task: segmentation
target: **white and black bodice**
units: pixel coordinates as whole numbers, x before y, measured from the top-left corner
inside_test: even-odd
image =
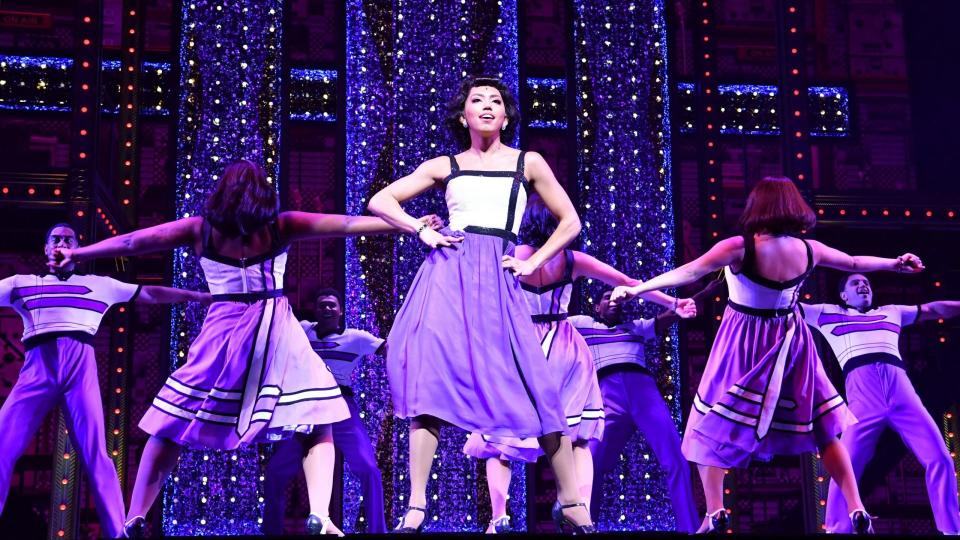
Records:
[[[454,156],[449,156],[452,173],[444,179],[445,188],[445,198],[449,214],[449,228],[453,230],[498,236],[515,243],[526,205],[529,186],[524,174],[524,160],[526,152],[522,151],[518,158],[516,169],[512,171],[490,171],[461,169]]]
[[[739,271],[733,271],[730,266],[725,267],[725,278],[728,286],[729,298],[728,303],[731,308],[741,312],[754,315],[771,317],[788,315],[793,312],[799,299],[799,292],[805,280],[813,270],[813,254],[809,243],[801,239],[805,245],[807,256],[807,265],[805,271],[795,278],[782,282],[763,277],[758,272],[756,266],[756,248],[754,235],[744,235],[744,257]]]
[[[521,286],[524,292],[524,297],[532,315],[533,323],[545,323],[562,320],[568,318],[568,309],[574,284],[572,279],[574,260],[572,251],[564,250],[566,266],[564,278],[553,283],[537,286],[521,282]]]
[[[267,252],[253,257],[239,259],[223,255],[214,251],[211,241],[211,225],[204,220],[203,227],[203,250],[201,254],[200,263],[211,294],[214,301],[229,301],[252,302],[263,299],[283,296],[283,283],[288,247],[280,242],[277,224],[273,222],[268,225],[271,237],[271,247]]]

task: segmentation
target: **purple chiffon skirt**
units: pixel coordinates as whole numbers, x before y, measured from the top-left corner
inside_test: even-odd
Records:
[[[560,396],[563,404],[567,427],[565,432],[574,444],[602,438],[604,424],[604,412],[601,394],[592,355],[584,339],[570,322],[564,320],[550,323],[536,323],[537,336],[547,357],[547,363],[560,388]],[[463,449],[465,454],[481,459],[494,458],[515,461],[535,462],[543,453],[536,438],[523,439],[492,436],[475,432],[470,435]]]
[[[502,255],[512,252],[514,245],[497,236],[446,230],[445,233],[465,237],[456,248],[438,248],[430,252],[413,281],[388,337],[387,370],[396,416],[406,419],[427,414],[469,431],[524,439],[567,430],[557,383],[548,366],[518,280],[501,266]]]

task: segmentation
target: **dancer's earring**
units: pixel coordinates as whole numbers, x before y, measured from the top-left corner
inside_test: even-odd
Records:
[[[501,128],[501,131],[505,131],[508,125],[508,122],[505,120]]]
[[[468,124],[465,118],[461,117],[460,122],[463,127],[466,128],[468,127]]]

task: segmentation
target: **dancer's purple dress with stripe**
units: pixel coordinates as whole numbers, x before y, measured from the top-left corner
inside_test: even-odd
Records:
[[[199,334],[190,347],[185,364],[171,374],[141,421],[140,428],[152,435],[168,439],[182,445],[218,449],[233,449],[242,444],[280,439],[298,429],[345,420],[351,415],[331,372],[313,350],[304,331],[283,294],[283,279],[288,248],[281,244],[275,223],[270,225],[274,245],[270,252],[253,258],[239,260],[216,254],[210,243],[210,226],[205,222],[201,266],[214,299]]]
[[[404,419],[427,414],[464,429],[491,435],[529,438],[567,430],[558,385],[547,364],[518,279],[502,266],[502,256],[513,252],[526,200],[527,181],[523,173],[523,152],[514,171],[462,171],[451,155],[451,173],[444,181],[450,224],[444,233],[464,237],[462,244],[431,250],[415,278],[388,337],[387,369],[396,415]]]
[[[808,265],[804,274],[784,283],[762,277],[757,273],[754,237],[744,237],[745,254],[740,272],[725,268],[729,300],[690,413],[681,448],[687,459],[699,464],[721,467],[746,467],[753,459],[768,460],[777,455],[791,455],[814,450],[828,442],[856,420],[827,377],[816,351],[810,331],[803,322],[797,307],[800,286],[813,269],[812,251],[806,242]]]
[[[579,441],[598,440],[602,437],[604,425],[604,409],[593,359],[584,339],[572,324],[567,320],[569,304],[573,287],[572,273],[574,261],[572,251],[565,250],[566,271],[563,279],[551,284],[537,286],[521,283],[527,303],[530,309],[540,343],[552,375],[557,378],[567,424],[566,433],[574,444]],[[481,459],[494,457],[507,460],[534,462],[543,453],[536,438],[521,439],[472,433],[463,449],[466,454]]]

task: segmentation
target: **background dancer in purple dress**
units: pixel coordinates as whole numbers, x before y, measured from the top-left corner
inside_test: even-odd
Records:
[[[723,505],[724,468],[748,466],[753,459],[769,459],[776,455],[791,455],[819,449],[825,465],[846,498],[850,518],[857,533],[872,531],[869,515],[863,508],[849,456],[835,436],[857,420],[829,381],[817,355],[813,340],[797,309],[800,286],[817,264],[846,271],[865,272],[883,270],[915,273],[923,269],[919,258],[909,253],[893,259],[864,256],[853,257],[816,241],[808,241],[796,237],[814,226],[817,218],[788,178],[767,177],[752,189],[739,222],[746,234],[721,241],[700,258],[634,287],[617,287],[610,300],[618,303],[649,290],[672,288],[691,283],[723,267],[729,291],[729,301],[709,357],[688,421],[682,444],[685,457],[698,464],[707,502],[707,513],[699,532],[726,528],[729,519]]]
[[[16,383],[0,409],[0,513],[4,508],[15,463],[47,414],[54,407],[60,406],[79,459],[87,473],[105,537],[120,537],[123,523],[123,497],[114,463],[107,451],[103,410],[96,359],[91,343],[107,310],[114,304],[130,302],[153,304],[195,301],[209,303],[209,294],[166,287],[129,284],[108,277],[78,273],[74,264],[65,264],[55,272],[38,275],[16,275],[0,280],[0,306],[11,307],[22,317],[24,327],[22,338],[25,350],[24,364]],[[44,251],[49,259],[53,259],[55,250],[75,248],[78,244],[76,231],[68,224],[57,224],[48,231]]]
[[[680,317],[674,312],[666,312],[653,319],[626,320],[621,305],[608,302],[612,291],[605,291],[596,306],[597,319],[584,315],[570,317],[569,321],[585,339],[596,367],[605,415],[605,427],[602,439],[590,441],[590,450],[593,457],[594,471],[591,512],[595,521],[599,516],[603,493],[604,475],[613,469],[626,444],[637,430],[642,433],[666,476],[666,486],[673,507],[677,532],[692,533],[697,529],[697,512],[693,497],[689,465],[682,455],[680,437],[657,383],[647,366],[645,343],[665,331]],[[719,285],[721,281],[714,281],[692,298],[694,304]]]
[[[520,278],[523,294],[529,307],[541,347],[547,359],[551,374],[557,379],[576,465],[579,494],[590,508],[594,465],[589,445],[599,441],[604,433],[604,407],[593,358],[584,339],[567,319],[574,281],[580,278],[594,279],[610,285],[631,285],[639,283],[610,266],[584,253],[564,249],[531,275]],[[535,438],[522,440],[472,433],[463,449],[467,455],[486,460],[487,479],[491,500],[493,518],[487,528],[486,533],[509,531],[509,517],[506,512],[507,497],[512,474],[508,461],[534,462],[542,453]],[[531,197],[520,231],[520,237],[525,243],[516,248],[515,257],[522,260],[527,259],[548,240],[556,228],[558,222],[538,197]],[[674,308],[685,317],[693,317],[696,313],[695,303],[689,299],[679,300],[655,290],[646,297],[664,306]]]
[[[845,377],[846,401],[858,421],[843,432],[840,441],[849,452],[854,472],[858,479],[872,456],[879,437],[887,427],[897,432],[925,469],[926,485],[937,529],[947,535],[960,534],[960,512],[958,508],[957,483],[953,462],[936,423],[921,401],[907,375],[899,349],[899,335],[902,327],[922,321],[960,317],[960,301],[939,301],[916,305],[884,305],[873,309],[873,293],[869,279],[861,274],[848,274],[841,279],[839,289],[841,304],[801,304],[801,311],[807,324],[819,330],[835,354]],[[850,533],[850,523],[845,518],[846,501],[836,482],[831,480],[827,501],[826,518],[827,531],[835,533]]]
[[[310,513],[321,517],[324,532],[339,532],[328,518],[334,459],[331,424],[349,418],[350,411],[330,370],[317,357],[282,291],[288,243],[305,239],[388,232],[395,230],[380,218],[279,211],[279,196],[261,168],[246,159],[229,165],[207,200],[204,217],[190,217],[121,235],[82,248],[58,250],[59,267],[91,258],[139,254],[185,246],[195,250],[214,300],[197,337],[191,344],[186,363],[172,373],[139,424],[150,436],[142,454],[125,527],[130,535],[144,535],[145,516],[177,462],[182,446],[232,450],[242,444],[277,440],[291,436],[294,431],[306,431],[313,437],[304,463],[312,507]],[[429,228],[427,217],[417,222]]]
[[[410,493],[408,510],[397,527],[407,532],[420,531],[426,518],[426,488],[442,422],[493,436],[538,438],[553,466],[558,486],[558,502],[554,507],[555,521],[586,531],[593,531],[585,504],[581,501],[559,388],[545,360],[518,278],[532,274],[575,238],[581,226],[574,207],[542,156],[507,147],[520,121],[515,98],[499,79],[467,78],[448,106],[446,122],[463,150],[459,155],[441,156],[422,163],[411,174],[384,188],[370,200],[369,209],[432,248],[413,282],[388,337],[387,369],[397,417],[412,418],[410,436]],[[525,261],[512,256],[529,188],[535,190],[558,220],[557,231]],[[426,229],[403,210],[400,203],[434,187],[445,189],[450,226],[441,232]]]
[[[355,400],[351,382],[352,374],[360,359],[369,355],[384,353],[385,341],[363,330],[343,328],[343,310],[341,306],[341,292],[327,288],[318,291],[314,307],[315,321],[301,321],[312,348],[331,370],[340,388],[351,414],[349,419],[332,424],[333,441],[350,470],[360,481],[365,514],[366,532],[377,534],[386,532],[382,480],[373,445],[360,416],[360,410]],[[283,519],[286,503],[286,488],[292,478],[301,472],[307,437],[298,434],[293,437],[277,443],[266,467],[264,482],[264,515],[262,528],[265,535],[283,535]],[[311,515],[307,521],[307,533],[318,532],[322,527],[318,516]]]

